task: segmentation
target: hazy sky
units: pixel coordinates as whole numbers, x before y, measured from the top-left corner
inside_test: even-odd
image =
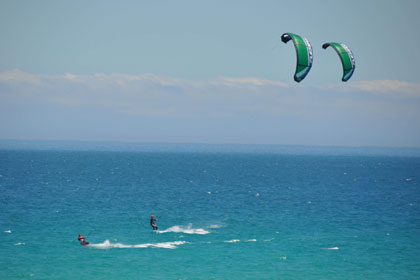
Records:
[[[420,146],[420,80],[418,68],[420,64],[419,1],[215,1],[0,1],[0,139],[51,139],[159,142],[240,143],[318,145]],[[314,64],[306,79],[298,84],[293,81],[296,59],[294,45],[281,43],[280,36],[286,32],[292,32],[307,37],[314,49]],[[348,83],[341,83],[342,69],[338,56],[332,49],[322,50],[322,44],[330,41],[343,42],[351,48],[356,58],[356,71]]]

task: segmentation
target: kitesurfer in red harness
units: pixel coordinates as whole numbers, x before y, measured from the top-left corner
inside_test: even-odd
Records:
[[[85,240],[87,237],[88,236],[81,236],[81,235],[79,232],[78,239],[81,245],[85,245],[84,246],[89,244],[90,243]]]

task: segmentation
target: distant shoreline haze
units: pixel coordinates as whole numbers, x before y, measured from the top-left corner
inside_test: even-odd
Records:
[[[286,145],[246,144],[215,144],[193,143],[162,143],[132,142],[91,141],[41,140],[0,140],[0,150],[38,150],[89,151],[132,152],[173,152],[202,153],[251,153],[274,154],[299,154],[308,155],[312,154],[317,155],[364,155],[407,156],[420,157],[420,148],[414,147],[410,148],[406,147],[397,147],[349,146],[320,146]]]

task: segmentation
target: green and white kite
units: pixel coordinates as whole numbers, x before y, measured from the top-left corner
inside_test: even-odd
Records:
[[[296,50],[297,60],[297,64],[294,79],[297,83],[303,80],[309,72],[312,66],[313,60],[313,53],[312,48],[308,40],[301,36],[291,33],[285,33],[281,36],[281,40],[285,43],[291,40],[293,41]]]
[[[329,42],[331,43],[326,43],[322,45],[322,48],[325,49],[330,46],[336,51],[340,58],[342,63],[343,69],[343,74],[342,81],[345,82],[349,80],[353,74],[355,70],[355,60],[352,52],[345,44],[339,43]]]

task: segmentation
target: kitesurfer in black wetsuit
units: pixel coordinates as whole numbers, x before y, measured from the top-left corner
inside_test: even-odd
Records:
[[[150,225],[152,226],[153,230],[158,230],[158,228],[155,223],[155,222],[159,220],[157,219],[156,218],[155,220],[154,215],[151,216]]]

